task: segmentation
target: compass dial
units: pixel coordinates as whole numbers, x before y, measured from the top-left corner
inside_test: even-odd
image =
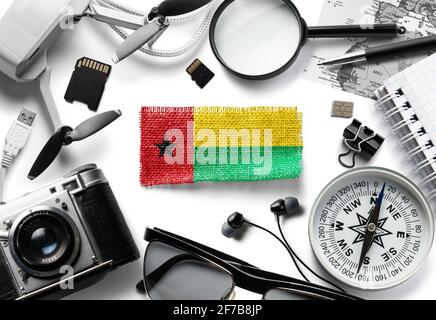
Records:
[[[423,263],[431,248],[434,234],[433,216],[428,202],[420,190],[408,179],[392,171],[379,168],[363,168],[349,171],[335,179],[321,192],[312,209],[309,227],[311,245],[319,262],[329,273],[342,282],[355,288],[373,290],[390,288],[407,280],[416,272]]]

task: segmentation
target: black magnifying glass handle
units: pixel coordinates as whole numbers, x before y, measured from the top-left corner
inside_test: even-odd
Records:
[[[324,61],[318,65],[331,66],[336,66],[366,62],[388,57],[404,54],[420,52],[433,49],[436,49],[436,36],[430,36],[417,39],[403,41],[380,46],[360,51],[352,52],[340,57]]]
[[[402,26],[395,24],[374,24],[372,25],[348,25],[326,26],[308,27],[308,38],[342,38],[355,37],[378,38],[382,38],[395,37],[399,34],[405,34],[406,28]]]

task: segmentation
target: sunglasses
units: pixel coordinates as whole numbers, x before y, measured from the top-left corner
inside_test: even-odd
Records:
[[[146,293],[151,300],[228,300],[233,297],[235,286],[262,295],[264,300],[361,300],[348,294],[318,285],[262,270],[248,263],[216,250],[182,237],[160,229],[153,229],[147,228],[144,239],[149,242],[144,259],[144,276],[142,281],[138,283],[137,290]]]

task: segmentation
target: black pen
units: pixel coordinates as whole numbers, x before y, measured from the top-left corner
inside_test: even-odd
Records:
[[[338,66],[348,64],[353,64],[367,62],[381,58],[393,56],[407,53],[424,51],[431,49],[436,49],[436,36],[429,36],[422,38],[398,42],[376,47],[349,53],[341,57],[321,62],[317,65],[324,66]]]

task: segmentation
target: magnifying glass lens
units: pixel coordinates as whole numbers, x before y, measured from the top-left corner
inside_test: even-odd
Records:
[[[299,17],[290,7],[280,0],[236,0],[229,4],[219,16],[216,23],[212,42],[215,46],[215,52],[226,66],[235,72],[250,77],[259,77],[276,72],[291,61],[301,46],[301,29]]]

